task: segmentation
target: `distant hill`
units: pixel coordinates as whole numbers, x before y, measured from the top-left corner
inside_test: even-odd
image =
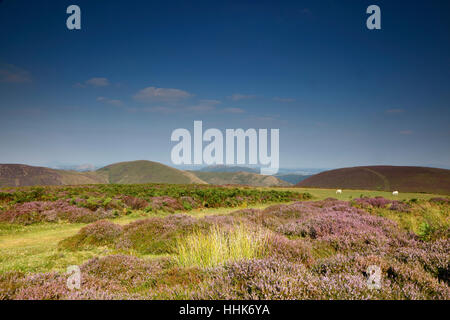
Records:
[[[104,177],[110,183],[124,184],[147,183],[163,183],[184,184],[197,183],[202,184],[207,183],[190,172],[176,169],[157,162],[142,160],[139,161],[135,161],[116,163],[97,170],[96,173]]]
[[[285,181],[279,179],[273,176],[265,175],[261,175],[256,173],[246,172],[213,172],[191,171],[195,175],[202,180],[210,184],[220,185],[229,184],[247,185],[254,186],[290,186],[291,184]]]
[[[202,168],[198,171],[205,172],[245,172],[256,173],[260,173],[260,170],[258,169],[247,167],[241,166],[237,166],[217,165],[213,165]]]
[[[184,171],[173,168],[160,163],[143,160],[135,161],[115,163],[91,172],[81,172],[55,169],[17,164],[6,164],[0,165],[0,187],[26,186],[43,185],[69,185],[109,183],[124,184],[155,183],[190,184],[192,183],[201,184],[232,184],[258,186],[290,186],[291,184],[272,176],[266,176],[255,173],[245,172],[214,172]]]
[[[312,175],[306,175],[300,174],[293,173],[289,174],[281,174],[273,175],[279,179],[295,185],[301,181],[302,181],[311,176]]]
[[[298,183],[297,186],[302,187],[330,188],[392,191],[397,190],[401,192],[421,192],[441,194],[450,194],[450,170],[424,167],[396,166],[365,166],[357,167],[345,168],[327,171],[314,175]]]
[[[112,183],[126,184],[143,183],[162,183],[185,184],[195,183],[202,184],[206,183],[190,172],[179,170],[156,162],[146,161],[134,161],[113,164],[92,172],[82,172],[52,169],[43,167],[38,167],[19,164],[0,164],[0,187],[29,186],[42,185],[44,186],[53,185],[103,184]]]
[[[142,160],[136,161],[116,163],[92,172],[80,172],[54,169],[16,164],[0,164],[0,187],[44,185],[71,185],[109,183],[129,184],[138,183],[164,183],[185,184],[196,183],[203,184],[207,183],[220,185],[227,184],[232,184],[258,186],[290,186],[289,179],[299,179],[303,178],[296,174],[285,174],[277,176],[266,176],[250,172],[218,172],[186,171],[180,170],[155,162]],[[422,192],[442,194],[450,194],[450,170],[433,168],[419,167],[385,166],[365,166],[339,169],[322,172],[307,178],[295,185],[302,187],[357,189],[409,192]]]
[[[69,171],[90,172],[93,171],[101,167],[95,167],[94,165],[90,164],[84,164],[80,165],[49,165],[48,167],[52,169],[62,170]]]
[[[92,172],[81,173],[81,172],[57,170],[43,167],[37,167],[18,164],[0,164],[0,186],[3,187],[45,185],[60,185],[83,184],[93,184],[104,183],[108,182],[102,177]]]

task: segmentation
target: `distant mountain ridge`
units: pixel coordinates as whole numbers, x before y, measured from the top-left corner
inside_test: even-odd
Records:
[[[289,182],[283,181],[280,176],[266,176],[250,172],[217,172],[187,171],[176,169],[160,163],[145,160],[116,163],[91,172],[81,172],[65,170],[59,170],[43,167],[38,167],[19,164],[0,164],[0,187],[30,186],[39,185],[69,185],[118,183],[123,184],[146,183],[162,183],[185,184],[195,183],[202,184],[230,184],[256,186],[291,186]],[[388,166],[364,166],[331,170],[319,173],[301,181],[295,186],[304,187],[373,190],[409,192],[423,192],[450,195],[450,170],[424,167]],[[290,177],[296,179],[303,177]]]
[[[73,165],[63,165],[57,164],[59,165],[53,165],[45,166],[52,169],[70,171],[89,172],[94,171],[97,169],[102,168],[98,166],[97,167],[91,164]]]
[[[217,182],[222,181],[227,183],[233,181],[241,181],[243,185],[250,181],[250,176],[243,175],[242,172],[260,174],[260,169],[256,168],[241,166],[217,165],[211,165],[198,170],[192,170],[193,173],[205,180],[213,181]],[[273,179],[258,179],[257,186],[267,186],[271,183],[277,186],[283,186],[294,185],[312,175],[310,174],[306,175],[295,171],[299,169],[280,169],[279,173],[273,176],[282,181],[278,181]],[[216,173],[235,173],[235,175],[216,175],[217,176],[209,175],[202,175],[201,172]],[[241,174],[236,174],[241,171]],[[287,184],[283,183],[287,181]]]
[[[7,186],[21,186],[44,185],[55,185],[78,184],[89,184],[108,183],[103,177],[91,172],[80,172],[59,170],[42,167],[37,167],[18,164],[0,164],[0,187]]]
[[[256,173],[260,173],[260,169],[247,167],[243,166],[238,166],[218,165],[212,165],[203,168],[197,171],[206,172],[243,172]]]
[[[156,183],[185,184],[205,184],[209,183],[216,184],[242,184],[254,186],[289,186],[290,184],[271,176],[265,176],[254,173],[242,172],[231,172],[227,173],[209,172],[203,172],[208,181],[202,180],[202,175],[195,172],[181,170],[156,162],[144,160],[134,161],[115,163],[99,169],[95,171],[86,172],[52,169],[51,168],[30,166],[21,164],[0,164],[0,187],[10,187],[42,185],[68,185],[91,184],[106,184],[110,183],[125,184]]]
[[[288,182],[281,180],[275,176],[265,175],[261,175],[256,173],[239,171],[240,172],[212,172],[194,171],[190,171],[195,175],[202,180],[210,184],[220,185],[229,184],[247,185],[254,186],[291,186],[292,184]]]
[[[303,187],[350,189],[375,190],[386,191],[415,192],[421,192],[441,194],[450,194],[450,170],[444,169],[424,167],[400,166],[362,166],[360,167],[354,167],[338,169],[322,172],[312,176],[298,183],[296,186]]]

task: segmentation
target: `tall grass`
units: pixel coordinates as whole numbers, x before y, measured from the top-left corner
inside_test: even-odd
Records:
[[[377,208],[373,209],[374,213],[385,218],[395,221],[401,228],[407,231],[415,233],[417,235],[423,240],[429,241],[435,237],[439,237],[446,233],[450,225],[450,211],[447,205],[441,205],[434,203],[426,202],[422,202],[417,204],[410,204],[411,208],[406,212],[399,211],[382,208]]]
[[[176,246],[178,263],[183,266],[189,266],[212,267],[217,266],[229,261],[235,261],[255,258],[264,255],[267,242],[267,233],[262,231],[253,231],[243,224],[238,224],[229,230],[221,229],[218,225],[214,225],[207,233],[197,230],[188,236],[177,240]]]

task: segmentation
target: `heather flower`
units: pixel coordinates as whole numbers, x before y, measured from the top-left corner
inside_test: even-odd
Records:
[[[136,221],[124,226],[123,233],[116,246],[123,249],[133,248],[144,254],[153,254],[174,253],[176,238],[181,235],[191,232],[194,228],[200,226],[196,219],[186,215],[178,214],[175,215],[171,215],[163,218],[159,217],[154,217]]]
[[[11,271],[1,274],[0,275],[0,300],[8,300],[13,299],[17,290],[23,286],[23,280],[25,276],[23,273],[16,271]]]
[[[329,204],[318,207],[317,204],[302,203],[304,214],[293,220],[279,226],[276,231],[289,237],[307,237],[314,240],[318,240],[327,242],[331,244],[338,250],[371,251],[377,250],[397,240],[405,237],[400,231],[395,223],[384,218],[372,215],[351,206],[337,202],[332,205]]]
[[[313,260],[312,248],[310,243],[302,240],[291,240],[277,234],[271,234],[268,239],[267,255],[272,257],[294,262],[301,263],[308,265],[312,264]]]
[[[410,206],[406,203],[396,200],[389,200],[382,197],[377,197],[373,198],[363,198],[355,199],[354,201],[358,204],[364,208],[388,208],[392,210],[403,212],[409,212],[410,208]]]
[[[75,250],[83,248],[87,246],[99,246],[106,245],[112,246],[116,243],[123,232],[122,226],[118,225],[106,220],[101,220],[94,223],[88,225],[84,227],[75,235],[64,240],[60,244],[61,246],[66,248]]]
[[[160,210],[169,212],[173,212],[181,210],[185,209],[184,208],[183,204],[176,199],[171,197],[165,196],[161,196],[159,197],[152,197],[151,200],[151,206],[155,211]]]
[[[92,276],[110,281],[118,281],[121,285],[125,285],[129,287],[137,287],[148,281],[150,281],[159,273],[164,269],[162,268],[170,264],[168,260],[151,260],[147,261],[130,255],[113,255],[100,258],[95,258],[90,260],[82,266],[81,270],[83,274],[87,274]]]
[[[70,205],[68,200],[58,200],[56,201],[34,201],[16,205],[11,209],[5,212],[0,215],[0,221],[23,224],[25,225],[40,222],[55,222],[59,220],[67,220],[71,222],[75,222],[94,221],[98,219],[95,213],[85,208],[81,208],[73,205]]]
[[[23,281],[23,286],[15,294],[14,299],[23,300],[92,300],[97,299],[108,300],[126,298],[132,298],[132,295],[128,294],[126,288],[120,286],[117,282],[93,277],[87,274],[82,274],[81,288],[78,290],[70,290],[67,286],[67,275],[53,272],[47,273],[34,274],[26,277]]]
[[[131,196],[124,196],[122,199],[122,200],[125,204],[133,209],[142,209],[146,208],[149,204],[146,200],[138,198]]]
[[[386,208],[390,203],[391,205],[391,201],[382,197],[376,197],[374,198],[363,198],[355,199],[354,201],[364,207],[369,207]]]
[[[431,198],[429,201],[431,202],[443,204],[449,204],[450,202],[450,198],[434,197],[436,198]]]

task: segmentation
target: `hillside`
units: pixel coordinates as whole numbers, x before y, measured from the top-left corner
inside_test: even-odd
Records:
[[[293,173],[287,173],[285,174],[281,174],[273,175],[276,177],[281,180],[285,181],[292,184],[296,184],[300,182],[311,176],[312,175],[305,175]]]
[[[450,170],[434,168],[422,167],[394,166],[365,166],[357,167],[345,168],[327,171],[314,175],[298,183],[296,186],[303,187],[329,188],[373,190],[392,191],[397,190],[401,192],[423,192],[441,194],[450,194]]]
[[[117,163],[107,166],[96,171],[97,174],[103,176],[109,183],[126,184],[151,183],[161,183],[184,184],[197,183],[202,184],[206,183],[190,172],[180,170],[155,162],[143,160],[139,161],[134,161]]]
[[[203,168],[197,171],[192,171],[195,175],[195,172],[221,173],[233,173],[244,172],[257,174],[261,173],[259,169],[242,166],[216,165],[212,165]],[[305,174],[283,172],[273,176],[289,184],[285,185],[293,184],[294,185],[310,176]],[[218,181],[222,178],[226,180],[235,179],[243,179],[245,183],[245,179],[249,178],[242,175],[237,175],[235,178],[231,175],[221,177],[209,175],[205,175],[204,178],[208,180],[209,179],[214,179]],[[274,181],[262,181],[261,178],[256,178],[257,182],[265,186],[267,182],[279,184],[274,179],[268,179]],[[238,184],[243,184],[242,182]]]
[[[37,167],[18,164],[0,164],[0,186],[3,187],[22,186],[45,185],[61,185],[84,184],[89,184],[106,183],[106,180],[97,174],[89,172],[83,173],[79,172],[58,170],[41,167]]]
[[[291,184],[285,181],[279,179],[273,176],[263,175],[247,172],[213,172],[191,171],[195,175],[202,180],[208,183],[216,185],[235,184],[241,185],[262,186],[290,186]]]

